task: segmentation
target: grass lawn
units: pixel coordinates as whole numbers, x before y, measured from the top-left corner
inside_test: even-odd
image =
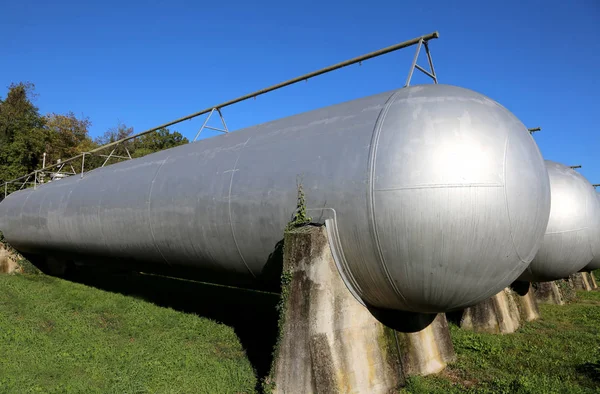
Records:
[[[270,354],[276,335],[276,296],[160,277],[142,275],[101,277],[94,275],[73,278],[77,283],[43,275],[0,275],[0,393],[30,393],[251,393],[257,386],[257,378],[265,375],[270,364]],[[477,334],[450,326],[458,360],[438,376],[412,377],[400,393],[600,393],[600,292],[578,292],[576,301],[564,306],[540,305],[541,320],[525,324],[517,333],[505,335]]]
[[[208,319],[157,306],[152,303],[43,275],[0,275],[0,393],[162,393],[235,393],[254,392],[257,377],[233,328]]]
[[[539,305],[542,319],[525,324],[517,333],[502,335],[478,334],[463,330],[451,324],[451,333],[458,360],[439,376],[419,377],[410,378],[407,385],[400,393],[600,393],[600,291],[587,292],[579,291],[575,301],[565,306],[549,305]]]

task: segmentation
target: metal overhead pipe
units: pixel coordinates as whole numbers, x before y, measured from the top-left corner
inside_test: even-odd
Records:
[[[529,128],[528,130],[530,133],[531,134],[535,132],[541,131],[541,127],[537,127],[533,128]]]
[[[596,188],[596,187],[600,187],[600,184],[593,184],[592,186]]]
[[[91,154],[119,144],[126,141],[142,136],[190,119],[206,114],[216,109],[218,112],[223,108],[270,92],[338,69],[405,48],[421,43],[426,43],[430,40],[439,38],[439,34],[436,30],[435,32],[421,36],[393,45],[329,66],[271,86],[217,105],[214,105],[202,110],[186,116],[139,133],[110,143],[81,154],[66,160],[63,160],[61,164],[65,164],[83,157],[87,154]],[[5,184],[20,180],[34,173],[34,172],[20,177],[4,183]],[[46,170],[57,166],[59,164],[55,164],[44,168]]]
[[[576,165],[572,166],[568,166],[572,169],[577,169],[583,167],[580,165]]]

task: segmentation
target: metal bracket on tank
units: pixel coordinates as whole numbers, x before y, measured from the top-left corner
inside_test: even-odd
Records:
[[[193,142],[195,142],[204,128],[222,132],[227,133],[229,132],[220,108],[213,108],[208,115],[205,120],[203,124],[197,133],[193,140]],[[221,120],[223,127],[223,129],[215,128],[216,127],[207,126],[207,124],[212,115],[215,111],[217,111]]]
[[[421,38],[418,43],[415,55],[412,62],[406,82],[405,87],[409,87],[415,68],[431,78],[436,85],[438,83],[437,76],[434,67],[430,51],[428,45],[428,41],[422,38]],[[417,64],[418,59],[422,45],[423,47],[424,45],[430,69],[429,71]]]

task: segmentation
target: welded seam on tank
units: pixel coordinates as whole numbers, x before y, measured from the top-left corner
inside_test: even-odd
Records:
[[[546,232],[545,235],[558,234],[560,234],[574,232],[590,229],[587,227],[583,227],[581,228],[569,230],[565,230],[552,232]]]
[[[41,213],[43,205],[44,202],[48,194],[44,193],[42,200],[41,200],[38,212],[38,228],[40,229],[42,228],[41,221]],[[46,238],[44,247],[47,247],[48,245],[48,238],[47,240]],[[50,233],[49,229],[47,224],[46,227],[46,231],[49,235]],[[48,223],[48,221],[45,222]]]
[[[519,252],[515,242],[512,222],[509,207],[507,191],[507,180],[506,173],[508,149],[510,137],[507,135],[505,143],[504,151],[503,166],[503,177],[504,185],[503,192],[505,203],[505,208],[507,213],[507,217],[509,226],[509,233],[513,248],[517,256],[523,264],[528,264],[522,257]]]
[[[99,195],[100,195],[98,203],[97,212],[97,216],[98,224],[103,243],[104,243],[105,250],[109,251],[110,249],[106,240],[105,234],[104,234],[102,222],[100,216],[100,212],[102,205],[102,200],[104,189],[101,189]]]
[[[375,208],[374,197],[375,191],[374,180],[376,168],[376,160],[379,140],[382,128],[386,117],[391,107],[401,90],[397,90],[387,101],[383,109],[376,120],[372,138],[371,147],[368,160],[368,181],[367,204],[368,213],[371,230],[372,241],[374,242],[381,267],[390,285],[395,293],[406,303],[406,299],[398,289],[388,270],[385,262],[381,245],[379,240],[379,236],[375,214]]]
[[[25,206],[27,202],[33,191],[30,191],[27,195],[27,196],[21,207],[19,214],[19,226],[21,229],[22,232],[23,230],[23,218],[22,220],[24,206]]]
[[[231,195],[233,183],[234,176],[237,169],[237,165],[241,156],[242,151],[250,140],[250,137],[242,146],[239,153],[237,158],[234,164],[233,170],[231,171],[231,175],[228,196],[228,210],[230,227],[232,235],[233,240],[237,251],[242,261],[252,276],[256,279],[256,276],[249,267],[245,259],[242,254],[237,241],[234,228],[232,219],[231,200]]]
[[[386,188],[374,189],[374,191],[380,191],[384,192],[389,191],[408,190],[417,189],[440,188],[459,188],[482,187],[488,187],[492,188],[497,187],[502,187],[505,185],[494,183],[472,183],[468,184],[432,184],[420,185],[408,186],[394,187]]]
[[[156,179],[162,167],[171,156],[167,156],[161,163],[157,169],[153,178],[151,182],[150,187],[148,194],[147,212],[148,214],[149,227],[152,238],[153,243],[156,249],[162,257],[165,262],[169,265],[171,265],[162,252],[156,241],[155,235],[152,223],[151,208],[151,197],[153,189],[155,179]]]

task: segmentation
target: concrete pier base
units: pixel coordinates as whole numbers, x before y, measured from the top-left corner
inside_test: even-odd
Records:
[[[590,275],[586,272],[580,272],[573,274],[569,277],[572,281],[574,289],[579,290],[591,291],[592,289],[591,280]]]
[[[401,361],[402,369],[404,376],[423,375],[435,374],[442,371],[448,364],[456,359],[456,355],[452,344],[447,320],[445,314],[437,314],[433,322],[423,329],[413,333],[408,333],[396,331]]]
[[[4,244],[0,243],[0,273],[10,274],[18,272],[21,272],[21,268],[17,261],[18,258],[16,254],[10,250],[10,248],[5,247]]]
[[[399,333],[382,323],[380,316],[376,318],[370,310],[354,298],[340,276],[330,250],[325,227],[305,226],[286,232],[284,242],[280,331],[270,375],[265,379],[265,385],[274,393],[391,393],[404,384],[405,376],[412,374],[427,374],[441,371],[449,360],[454,359],[454,351],[451,345],[447,323],[443,316],[427,321],[426,328],[410,333]],[[449,342],[451,351],[439,347],[440,337]]]
[[[536,282],[532,283],[534,297],[538,303],[552,304],[559,305],[564,305],[565,303],[564,297],[560,289],[557,284],[553,281],[549,282]]]
[[[476,332],[501,333],[511,333],[517,330],[520,325],[521,315],[511,288],[506,288],[494,296],[472,307],[466,308],[462,313],[460,324],[461,328],[472,330]]]
[[[590,272],[589,275],[592,288],[592,290],[594,290],[598,289],[598,284],[597,284],[595,276],[593,272]]]
[[[521,282],[517,281],[510,286],[513,292],[514,299],[517,304],[520,313],[521,321],[525,321],[527,322],[536,320],[540,318],[538,306],[533,294],[534,292],[530,282]]]

